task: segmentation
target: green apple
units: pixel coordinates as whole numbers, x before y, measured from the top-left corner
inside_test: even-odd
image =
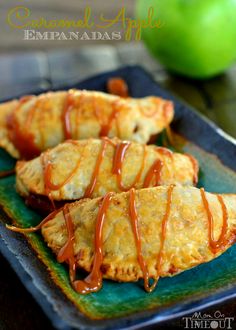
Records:
[[[154,12],[153,20],[161,20],[163,26],[159,29],[155,28],[142,28],[142,37],[148,47],[151,51],[160,61],[164,65],[170,70],[179,74],[194,78],[207,78],[219,74],[229,67],[236,58],[236,0],[137,0],[136,14],[138,18],[143,19],[147,18],[148,9],[153,6]]]

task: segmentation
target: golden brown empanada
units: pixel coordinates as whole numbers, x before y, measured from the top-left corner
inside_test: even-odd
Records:
[[[112,137],[116,136],[123,140],[131,140],[143,143],[148,142],[151,136],[160,132],[172,121],[174,113],[173,103],[160,98],[152,96],[140,99],[126,98],[94,91],[78,90],[51,92],[37,96],[25,96],[18,101],[17,100],[0,105],[0,146],[6,149],[13,157],[27,159],[33,158],[49,147],[53,147],[67,139],[86,139],[91,137],[95,137],[107,136]]]
[[[97,139],[81,140],[79,141],[69,140],[41,154],[41,156],[29,161],[18,161],[16,167],[16,186],[18,191],[23,197],[27,197],[31,194],[49,197],[52,200],[60,201],[63,200],[76,200],[85,197],[91,198],[103,196],[110,191],[119,192],[126,191],[133,187],[138,189],[151,186],[175,184],[190,185],[197,183],[198,173],[198,162],[191,156],[186,154],[174,153],[167,149],[153,145],[145,145],[133,142],[121,141],[116,138],[112,139],[104,138],[101,140]]]
[[[207,193],[194,187],[171,186],[167,187],[163,186],[138,190],[132,189],[128,192],[118,194],[108,193],[104,197],[91,200],[83,200],[65,205],[62,210],[56,211],[43,221],[39,226],[28,230],[33,231],[41,227],[44,239],[57,256],[59,262],[68,262],[70,267],[70,278],[73,286],[78,292],[85,293],[98,290],[102,284],[102,277],[119,281],[135,281],[144,277],[146,291],[152,291],[159,277],[171,276],[198,265],[209,261],[220,255],[236,241],[236,195],[219,195]],[[84,269],[91,274],[83,281],[76,280],[75,271],[76,266]],[[155,280],[152,286],[148,283],[151,277]],[[10,228],[14,230],[20,231],[22,229]]]

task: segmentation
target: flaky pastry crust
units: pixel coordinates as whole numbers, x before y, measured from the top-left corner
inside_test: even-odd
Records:
[[[174,114],[174,110],[173,103],[158,97],[152,96],[140,99],[126,98],[95,91],[79,90],[71,90],[67,92],[63,91],[45,93],[38,96],[27,97],[0,105],[0,147],[4,148],[14,157],[28,159],[33,157],[48,148],[53,147],[69,138],[74,139],[86,139],[92,137],[101,137],[102,135],[112,137],[117,136],[123,140],[130,140],[144,143],[148,142],[151,136],[161,132],[172,121]],[[31,149],[27,151],[27,144],[31,143]]]
[[[75,200],[84,197],[88,197],[92,198],[96,197],[103,196],[109,191],[120,192],[125,191],[133,186],[137,189],[150,186],[175,184],[188,185],[193,185],[195,179],[198,175],[198,165],[197,160],[188,155],[177,153],[172,153],[170,150],[152,145],[147,146],[134,142],[125,144],[116,138],[108,141],[104,153],[102,160],[97,172],[96,182],[93,190],[90,195],[86,194],[86,190],[92,181],[95,167],[100,155],[104,140],[93,139],[77,141],[71,141],[65,142],[46,152],[39,157],[29,161],[18,161],[16,167],[16,186],[19,193],[25,198],[31,194],[49,196],[54,200]],[[113,171],[114,163],[119,161],[115,156],[117,148],[122,145],[128,147],[125,153],[124,159],[120,162],[120,182],[117,174]],[[150,169],[160,160],[160,167],[156,168],[156,172],[150,173]],[[48,171],[46,166],[51,166],[51,172],[50,177],[44,174]],[[148,172],[150,175],[150,182],[147,182]],[[159,175],[159,180],[155,180],[155,175]]]
[[[209,247],[209,225],[207,215],[199,189],[192,187],[185,187],[177,186],[173,189],[170,207],[170,212],[166,224],[166,233],[163,245],[162,260],[159,276],[156,268],[163,228],[162,223],[166,210],[167,196],[170,187],[158,187],[139,190],[135,192],[135,199],[138,217],[138,225],[142,246],[142,253],[147,266],[150,277],[154,278],[174,275],[198,265],[209,261],[220,255],[234,243],[236,238],[236,195],[221,195],[225,207],[224,211],[227,215],[227,225],[224,242],[215,252]],[[135,281],[144,277],[137,258],[137,251],[129,214],[129,200],[130,192],[125,192],[113,196],[106,213],[102,235],[103,259],[101,269],[103,277],[119,281]],[[69,211],[74,227],[74,254],[77,266],[91,272],[94,254],[94,241],[96,220],[101,199],[97,199],[80,201],[69,204]],[[57,254],[66,243],[68,238],[63,212],[61,211],[42,227],[42,234],[49,247]],[[215,194],[205,193],[214,222],[213,229],[213,237],[216,241],[222,232],[223,220],[223,211],[221,203]]]

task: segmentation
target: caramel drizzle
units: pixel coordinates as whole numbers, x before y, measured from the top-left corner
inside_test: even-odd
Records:
[[[75,103],[75,101],[73,95],[73,90],[69,90],[67,94],[66,99],[65,105],[62,112],[62,117],[61,115],[63,126],[64,136],[66,140],[72,138],[71,123],[70,118],[70,114],[74,107]]]
[[[175,186],[174,185],[170,185],[167,192],[167,199],[166,210],[164,216],[162,220],[162,225],[161,236],[159,253],[158,257],[157,268],[158,279],[156,280],[157,282],[159,278],[161,273],[161,269],[163,258],[164,242],[165,244],[166,235],[167,223],[170,215],[172,199],[173,191]]]
[[[137,252],[137,256],[138,262],[142,271],[144,280],[144,285],[146,292],[150,292],[155,288],[156,284],[155,281],[150,287],[149,282],[149,274],[148,269],[146,263],[142,254],[142,247],[140,234],[138,226],[138,217],[135,200],[135,191],[133,187],[130,191],[129,198],[129,214],[131,222],[133,234],[134,234],[135,243]]]
[[[75,124],[76,124],[75,127],[75,131],[74,135],[78,140],[80,136],[79,125],[80,127],[80,122],[81,112],[83,107],[84,99],[84,95],[83,91],[82,91],[79,98],[79,105],[76,109]]]
[[[15,175],[15,167],[14,169],[8,170],[1,170],[0,173],[0,178],[2,178],[13,175],[14,173]]]
[[[62,262],[68,261],[69,265],[69,275],[71,283],[73,283],[75,279],[76,271],[76,262],[74,254],[74,247],[75,235],[74,226],[70,212],[69,208],[69,204],[66,204],[63,208],[63,216],[65,221],[68,238],[66,243],[60,250],[57,256],[57,261],[60,263],[64,263]]]
[[[163,106],[163,116],[167,122],[169,116],[168,116],[171,111],[172,113],[173,109],[173,102],[171,101],[165,101],[164,105]],[[167,127],[167,131],[169,128],[169,132],[171,132],[169,124]],[[173,140],[172,141],[173,143]]]
[[[122,167],[125,157],[126,153],[129,148],[131,144],[131,142],[120,142],[120,143],[116,145],[115,154],[114,153],[113,164],[112,173],[116,175],[117,177],[117,184],[120,190],[123,191],[127,191],[135,187],[135,186],[139,181],[143,172],[145,163],[146,155],[146,145],[143,146],[143,156],[141,165],[139,171],[136,176],[133,183],[128,187],[124,187],[122,180]]]
[[[223,218],[223,222],[221,232],[219,237],[216,241],[213,236],[214,236],[214,223],[213,218],[206,195],[203,187],[200,190],[203,203],[205,209],[207,214],[208,222],[208,244],[211,251],[215,254],[221,248],[225,245],[227,244],[227,237],[226,237],[228,225],[228,214],[227,209],[223,200],[222,196],[218,195],[217,194],[217,198],[221,206],[222,210]]]
[[[35,143],[35,137],[33,133],[29,133],[29,128],[32,122],[38,103],[43,98],[39,98],[28,112],[24,127],[20,127],[19,123],[16,116],[17,110],[20,109],[21,105],[34,96],[26,96],[20,99],[16,108],[9,117],[8,121],[9,137],[12,142],[19,151],[22,158],[29,159],[39,155],[41,150]],[[74,96],[74,90],[69,90],[67,93],[64,106],[61,115],[61,120],[63,128],[64,139],[70,139],[73,137],[72,130],[72,125],[70,117],[72,110],[76,109],[76,133],[75,136],[78,136],[79,120],[80,114],[81,116],[82,103],[76,108],[76,100]],[[101,116],[100,111],[94,104],[93,109],[94,113],[101,127],[99,137],[108,136],[114,121],[116,122],[116,135],[120,137],[120,128],[118,118],[121,111],[122,105],[118,106],[120,98],[112,103],[112,110],[109,118],[104,121]],[[115,84],[112,85],[111,92],[116,84],[118,87],[118,94],[122,94],[122,98],[128,96],[128,92],[121,78],[116,78]],[[156,115],[158,108],[154,106],[154,110],[150,112],[145,112],[142,107],[138,105],[141,113],[147,117],[152,117]],[[154,99],[155,103],[160,101]],[[83,95],[81,91],[81,96]]]
[[[100,130],[99,137],[103,137],[108,136],[109,132],[110,132],[113,121],[116,120],[117,135],[119,138],[120,134],[120,131],[118,123],[118,117],[120,110],[121,109],[117,106],[118,100],[114,101],[112,104],[112,111],[108,119],[104,121],[101,114],[101,110],[98,106],[96,102],[96,98],[94,98],[93,105],[93,110],[96,117],[101,127]],[[72,127],[70,119],[70,115],[71,111],[75,108],[75,105],[74,90],[69,90],[66,99],[61,118],[62,118],[63,127],[64,135],[65,139],[71,139],[72,137]],[[77,129],[79,126],[79,119],[81,112],[81,106],[82,102],[80,102],[80,106],[77,108],[76,119]],[[83,97],[84,99],[84,96],[81,92],[81,98]]]
[[[162,103],[160,98],[155,99],[155,98],[152,99],[154,104],[152,112],[144,111],[145,108],[141,106],[139,106],[139,110],[145,117],[149,118],[154,117],[159,113],[158,108],[161,103]],[[169,101],[165,101],[162,107],[163,110],[162,115],[163,119],[168,120],[168,112],[173,109],[173,103]]]
[[[52,183],[52,175],[53,165],[50,161],[48,155],[48,151],[41,154],[41,161],[43,169],[44,181],[45,188],[44,192],[46,196],[48,196],[51,201],[54,208],[55,206],[51,194],[53,190],[58,190],[62,188],[66,184],[70,181],[77,172],[80,166],[85,150],[87,144],[85,144],[80,158],[78,159],[77,163],[74,168],[65,179],[63,182],[56,184]],[[113,142],[106,138],[103,138],[101,147],[95,166],[92,176],[91,180],[85,192],[83,197],[91,198],[94,191],[99,173],[100,168],[108,143],[112,144],[113,146]],[[78,142],[71,140],[67,141],[78,146]]]
[[[98,211],[95,228],[94,251],[94,258],[91,272],[89,274],[84,280],[75,280],[76,274],[76,259],[74,253],[75,230],[71,214],[70,213],[69,204],[65,204],[62,209],[54,211],[39,224],[37,226],[29,228],[19,228],[7,225],[7,228],[17,232],[34,232],[38,230],[50,220],[54,218],[57,213],[62,210],[66,226],[67,234],[68,238],[66,243],[60,250],[57,257],[57,261],[61,263],[67,261],[69,264],[69,270],[70,280],[74,289],[81,294],[86,294],[98,291],[102,286],[102,275],[101,268],[103,261],[103,229],[107,212],[114,193],[109,192],[101,199],[101,203]],[[137,256],[140,267],[143,273],[145,291],[149,292],[153,291],[160,277],[164,244],[166,236],[166,231],[167,223],[170,213],[174,185],[172,185],[168,188],[167,195],[167,203],[165,213],[162,220],[162,227],[160,241],[160,247],[157,264],[157,277],[151,286],[149,283],[149,274],[147,266],[142,253],[141,239],[138,226],[138,217],[135,200],[135,189],[131,188],[129,195],[129,214],[135,241],[137,252]]]
[[[114,101],[112,104],[112,111],[107,121],[108,122],[102,122],[101,125],[101,129],[99,135],[101,137],[109,136],[108,135],[111,129],[113,121],[115,120],[116,121],[117,133],[117,137],[121,136],[120,135],[118,123],[118,116],[120,112],[120,109],[117,104],[118,102],[119,101]]]
[[[112,173],[117,176],[117,185],[121,191],[127,191],[134,187],[139,181],[141,177],[142,173],[144,169],[146,156],[146,147],[144,144],[143,158],[141,166],[139,171],[133,183],[128,187],[124,187],[122,180],[122,167],[125,157],[126,153],[128,150],[131,144],[130,142],[121,142],[116,146],[115,155],[113,159],[113,166]],[[161,171],[163,166],[163,162],[157,158],[154,162],[148,171],[144,180],[143,188],[149,187],[154,176],[155,178],[155,183],[151,186],[158,186],[160,183],[161,175]],[[173,153],[169,150],[165,148],[161,147],[156,147],[155,150],[159,153],[163,154],[169,157],[172,157]]]
[[[56,208],[55,205],[54,201],[52,197],[52,191],[54,190],[58,190],[60,189],[70,181],[77,172],[80,166],[85,150],[87,144],[85,144],[82,151],[81,156],[78,160],[75,166],[66,178],[65,180],[60,183],[56,184],[55,185],[52,181],[52,173],[53,165],[50,161],[48,155],[49,151],[42,153],[40,157],[43,169],[44,183],[44,192],[51,202],[54,209]],[[74,145],[79,146],[78,145],[77,141],[71,140],[66,141],[69,142]]]
[[[171,158],[172,158],[173,154],[174,153],[170,150],[164,147],[156,147],[155,149],[157,152],[167,156]]]
[[[41,99],[36,100],[35,103],[28,112],[26,118],[25,122],[24,127],[20,127],[17,117],[17,113],[23,104],[27,102],[35,96],[29,95],[21,98],[18,103],[16,107],[8,118],[7,123],[9,138],[18,150],[22,158],[28,159],[39,155],[40,151],[38,147],[35,143],[33,133],[28,132],[31,125],[38,105]]]
[[[94,191],[96,185],[99,172],[100,167],[108,144],[109,142],[107,138],[103,138],[102,141],[101,149],[96,162],[95,166],[90,183],[85,192],[84,195],[85,198],[90,198],[92,195]]]
[[[50,188],[51,184],[51,173],[52,165],[48,159],[48,152],[50,151],[46,151],[46,152],[41,154],[40,158],[43,170],[44,180],[44,192],[45,194],[49,199],[53,207],[53,209],[56,209],[54,201],[52,197],[52,192]]]
[[[89,185],[86,189],[83,197],[90,198],[92,197],[96,186],[102,161],[103,161],[108,144],[112,145],[115,149],[113,161],[112,173],[116,175],[117,179],[117,184],[121,192],[122,191],[127,191],[135,187],[140,180],[145,167],[146,153],[146,145],[143,146],[143,156],[141,165],[139,170],[133,182],[129,187],[125,187],[122,181],[122,166],[127,152],[131,144],[130,142],[121,142],[116,144],[108,138],[104,137],[102,140],[100,151],[99,151],[95,165]],[[50,194],[54,190],[58,190],[60,189],[71,180],[78,170],[83,156],[86,145],[85,145],[81,156],[76,165],[68,175],[62,183],[56,184],[52,183],[52,179],[53,165],[48,158],[48,152],[46,152],[41,155],[41,159],[43,170],[44,175],[45,193],[54,204]],[[142,187],[146,188],[150,186],[156,186],[160,185],[161,181],[161,172],[164,165],[160,159],[156,159],[148,171],[145,177],[143,182]],[[159,153],[172,158],[172,152],[165,148],[161,147],[156,147],[155,149],[157,153]],[[68,142],[78,145],[76,141],[68,140]],[[154,183],[152,181],[154,177]]]
[[[147,173],[143,184],[143,188],[145,188],[149,187],[151,182],[153,178],[154,176],[155,178],[155,180],[153,185],[151,186],[158,186],[160,183],[161,174],[161,170],[163,166],[163,162],[161,160],[157,159],[153,164]]]
[[[101,266],[103,262],[103,248],[102,250],[103,243],[102,238],[103,228],[107,211],[114,193],[107,193],[103,199],[97,215],[94,246],[94,258],[92,270],[88,276],[82,281],[75,281],[75,273],[76,265],[73,248],[74,240],[74,232],[73,223],[68,213],[63,211],[64,217],[66,222],[71,222],[67,224],[68,240],[66,244],[59,253],[58,258],[59,262],[69,261],[70,269],[70,276],[74,289],[81,294],[85,294],[98,291],[102,286],[102,277]],[[151,286],[149,283],[149,274],[147,266],[142,253],[141,240],[138,225],[138,217],[135,200],[135,190],[132,188],[129,195],[129,213],[136,246],[139,265],[143,273],[145,290],[149,292],[153,291],[160,277],[164,244],[166,236],[166,231],[167,223],[170,213],[172,198],[172,193],[175,185],[171,185],[168,189],[167,196],[167,204],[165,213],[162,222],[161,240],[157,264],[157,272],[158,276]]]
[[[145,291],[152,292],[155,288],[157,284],[160,277],[163,255],[164,244],[166,237],[166,230],[171,208],[172,196],[174,185],[172,185],[168,188],[167,195],[167,201],[165,213],[162,220],[162,227],[160,241],[160,247],[158,256],[157,261],[156,270],[157,268],[157,277],[154,281],[150,287],[149,283],[150,279],[148,269],[142,253],[141,239],[138,227],[138,218],[135,201],[135,190],[131,188],[130,192],[129,211],[132,228],[134,235],[137,252],[137,256],[139,264],[143,274]]]
[[[193,169],[193,184],[196,186],[198,182],[198,176],[199,168],[198,164],[196,160],[192,155],[186,153],[184,154],[188,157],[191,162]]]
[[[83,281],[79,280],[74,282],[73,285],[76,291],[82,294],[85,294],[98,291],[102,286],[102,277],[101,266],[103,262],[103,228],[107,211],[109,206],[112,199],[113,194],[114,193],[110,192],[105,195],[103,199],[100,207],[98,213],[96,221],[95,237],[94,246],[94,257],[92,269],[90,273]]]
[[[10,225],[6,225],[6,227],[12,231],[22,233],[30,233],[35,232],[42,228],[42,226],[46,224],[49,220],[53,219],[61,210],[61,208],[56,210],[55,210],[51,213],[45,218],[36,226],[28,228],[21,228]]]
[[[129,93],[128,86],[124,79],[123,79],[119,77],[115,77],[108,79],[107,86],[108,93],[115,95],[117,95],[121,97],[125,98],[129,97]]]
[[[60,182],[62,183],[54,184],[52,181],[52,173],[53,165],[50,161],[48,157],[48,151],[44,152],[46,153],[41,154],[41,160],[44,171],[45,192],[46,194],[50,193],[50,190],[59,190],[71,180],[78,170],[82,160],[86,146],[86,144],[85,144],[80,158],[78,160],[75,166],[64,181]],[[69,142],[77,146],[78,146],[78,142],[71,140],[67,141],[68,142]]]
[[[112,199],[113,193],[108,192],[101,200],[96,220],[94,246],[94,258],[91,271],[87,277],[83,280],[75,280],[76,274],[76,259],[74,253],[75,230],[68,203],[63,208],[63,214],[66,225],[68,238],[66,243],[59,252],[57,258],[58,262],[63,262],[68,261],[69,267],[70,280],[74,289],[81,294],[86,294],[98,291],[102,286],[102,275],[101,268],[103,261],[103,229],[108,208]],[[148,284],[150,280],[148,268],[142,253],[142,245],[138,222],[138,216],[135,199],[135,189],[132,188],[129,193],[129,214],[137,252],[137,259],[143,274],[145,291],[149,292],[153,291],[157,284],[160,277],[164,254],[164,248],[166,237],[168,218],[169,220],[170,215],[174,185],[170,185],[167,191],[167,200],[165,212],[162,219],[161,224],[160,246],[156,264],[157,276],[152,285]],[[214,240],[213,235],[213,219],[210,211],[208,202],[206,198],[204,188],[200,190],[205,209],[207,211],[209,227],[208,234],[209,246],[212,250],[214,254],[218,248],[226,243],[227,222],[228,218],[227,209],[224,203],[222,196],[216,195],[222,208],[223,218],[222,230],[218,240]],[[57,210],[53,212],[38,225],[36,227],[28,228],[17,228],[13,226],[7,226],[7,228],[17,232],[33,232],[39,229],[47,222],[54,217],[61,210]]]
[[[113,121],[116,121],[117,134],[118,138],[120,135],[120,131],[118,122],[118,118],[120,111],[120,107],[118,107],[119,100],[114,101],[112,104],[112,111],[108,119],[109,120],[104,121],[101,115],[100,108],[96,104],[96,99],[94,99],[94,105],[93,103],[94,112],[95,116],[96,116],[101,127],[99,135],[101,137],[108,136],[112,126]],[[65,139],[72,139],[72,126],[70,120],[70,112],[74,109],[75,105],[74,92],[73,90],[69,90],[67,96],[66,102],[62,114],[62,118],[64,134]],[[157,111],[156,106],[151,113],[145,112],[140,105],[140,111],[144,116],[148,117],[152,117],[156,115]],[[80,117],[80,111],[78,111],[76,117]],[[126,96],[122,95],[123,98],[129,95],[125,92]],[[166,106],[163,106],[164,112]],[[122,94],[125,94],[123,89]],[[78,120],[77,123],[78,125]]]

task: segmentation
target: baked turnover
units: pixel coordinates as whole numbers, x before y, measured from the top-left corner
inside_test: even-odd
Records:
[[[195,158],[187,154],[174,153],[165,148],[152,145],[145,145],[134,142],[122,141],[116,138],[112,139],[106,138],[99,139],[92,139],[76,141],[72,140],[67,141],[50,150],[44,152],[39,157],[29,161],[18,161],[16,167],[16,184],[17,190],[30,204],[35,198],[46,197],[52,201],[64,201],[103,196],[109,191],[118,192],[127,191],[132,188],[138,189],[153,186],[174,184],[189,185],[196,185],[198,177],[198,163]]]
[[[126,98],[95,91],[79,90],[71,90],[67,91],[51,92],[35,96],[26,96],[18,100],[11,101],[0,105],[0,146],[9,152],[14,158],[29,159],[38,156],[41,152],[62,142],[68,139],[77,139],[98,138],[104,136],[112,137],[116,136],[123,140],[130,140],[143,143],[147,143],[152,136],[160,132],[169,125],[173,118],[174,114],[173,102],[157,97],[151,96],[140,99]]]
[[[41,228],[44,239],[57,256],[58,262],[67,262],[69,266],[71,283],[75,290],[83,294],[99,290],[102,285],[102,277],[117,281],[134,281],[143,278],[145,289],[150,292],[155,288],[159,277],[171,276],[216,258],[231,246],[236,241],[236,195],[231,194],[221,195],[207,193],[203,189],[170,185],[138,190],[132,189],[128,192],[117,194],[108,192],[104,197],[91,200],[87,199],[68,204],[61,209],[55,211],[34,228],[24,229],[9,227],[10,229],[21,232],[32,232]],[[84,281],[76,279],[76,267],[82,268],[90,273]]]

